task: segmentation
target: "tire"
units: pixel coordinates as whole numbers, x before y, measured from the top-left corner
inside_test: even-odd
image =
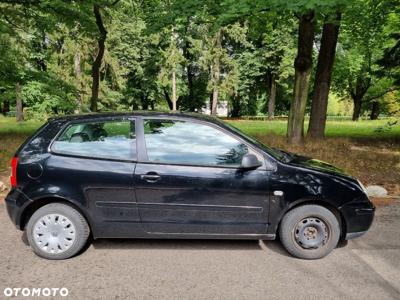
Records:
[[[337,246],[341,232],[339,222],[335,215],[330,210],[318,205],[304,205],[288,211],[283,218],[279,228],[279,233],[281,242],[286,250],[292,255],[301,259],[318,259],[327,255]]]
[[[60,203],[51,203],[40,208],[30,218],[26,228],[26,231],[29,243],[35,253],[39,256],[47,259],[56,260],[66,259],[75,255],[83,248],[87,241],[90,231],[88,224],[83,216],[75,209],[68,205]]]

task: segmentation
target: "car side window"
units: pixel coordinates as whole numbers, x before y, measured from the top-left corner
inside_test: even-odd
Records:
[[[52,150],[55,152],[72,155],[97,158],[105,158],[127,160],[137,159],[135,127],[135,122],[132,120],[109,120],[111,121],[88,122],[76,123],[68,127],[57,139],[52,145]]]
[[[187,121],[167,120],[156,120],[150,119],[144,121],[144,131],[147,153],[149,161],[156,162],[161,162],[182,164],[226,166],[240,166],[243,156],[249,152],[248,147],[240,141],[226,133],[213,127],[199,123]]]

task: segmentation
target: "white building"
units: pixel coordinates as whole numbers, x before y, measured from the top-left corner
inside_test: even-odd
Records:
[[[219,101],[217,105],[217,115],[221,117],[227,117],[228,115],[228,101]],[[206,103],[206,106],[202,107],[201,111],[204,115],[205,114],[211,115],[211,110],[210,103],[208,100]]]

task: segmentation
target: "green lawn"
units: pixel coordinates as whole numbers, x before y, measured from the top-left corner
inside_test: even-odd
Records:
[[[384,127],[388,123],[388,119],[384,120],[376,120],[372,121],[368,120],[364,120],[356,122],[350,121],[333,121],[329,120],[327,123],[326,136],[331,137],[367,137],[390,138],[400,137],[400,123],[390,129],[379,132],[378,129]],[[287,121],[283,120],[265,121],[251,120],[229,120],[228,122],[248,134],[255,136],[261,136],[273,134],[283,136],[286,134]],[[30,135],[44,122],[31,120],[19,123],[16,123],[14,118],[4,117],[0,116],[0,135],[9,134]],[[306,121],[305,127],[305,131],[307,130],[308,124]]]
[[[14,117],[8,117],[0,116],[0,142],[1,140],[1,135],[7,134],[28,135],[32,134],[36,129],[40,127],[43,123],[42,121],[38,121],[30,120],[18,123],[16,122]]]
[[[329,120],[327,123],[326,134],[327,137],[347,137],[390,138],[400,138],[400,124],[395,125],[389,130],[378,131],[379,128],[387,128],[388,119],[383,120],[376,120],[372,121],[368,120],[364,120],[356,122],[350,121],[333,121]],[[287,122],[283,120],[269,121],[238,120],[233,120],[228,122],[243,131],[253,136],[263,136],[273,134],[282,136],[286,135]],[[305,128],[305,133],[308,127],[308,123],[306,121]]]

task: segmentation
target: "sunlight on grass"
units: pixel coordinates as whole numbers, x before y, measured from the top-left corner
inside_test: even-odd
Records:
[[[386,130],[382,132],[376,131],[387,124],[388,120],[364,120],[356,122],[350,121],[328,121],[326,129],[326,137],[349,137],[388,138],[400,138],[400,125],[393,126],[390,130]],[[287,121],[283,120],[265,121],[241,120],[229,120],[228,122],[232,125],[249,134],[255,136],[272,135],[286,136]],[[308,123],[306,122],[304,131],[307,132]]]
[[[400,138],[400,124],[394,126],[389,130],[381,132],[376,131],[387,124],[388,119],[384,120],[363,120],[356,122],[345,120],[347,121],[335,121],[327,120],[326,135],[328,137],[363,137],[386,138]],[[228,122],[251,136],[273,135],[286,136],[287,121],[285,120],[262,121],[256,120],[228,120]],[[0,116],[0,135],[9,133],[10,134],[30,135],[44,123],[41,121],[29,120],[24,122],[18,123],[12,118]],[[305,132],[307,131],[308,125],[308,121],[305,124]]]
[[[16,134],[29,135],[31,134],[44,123],[41,121],[30,120],[18,123],[15,120],[15,118],[0,116],[0,134]],[[1,142],[1,138],[0,136],[0,140]]]
[[[43,122],[37,121],[28,121],[17,123],[14,118],[0,116],[0,171],[8,170],[6,169],[9,168],[11,158],[14,154],[18,147],[24,142],[26,138],[32,134],[41,126]]]

